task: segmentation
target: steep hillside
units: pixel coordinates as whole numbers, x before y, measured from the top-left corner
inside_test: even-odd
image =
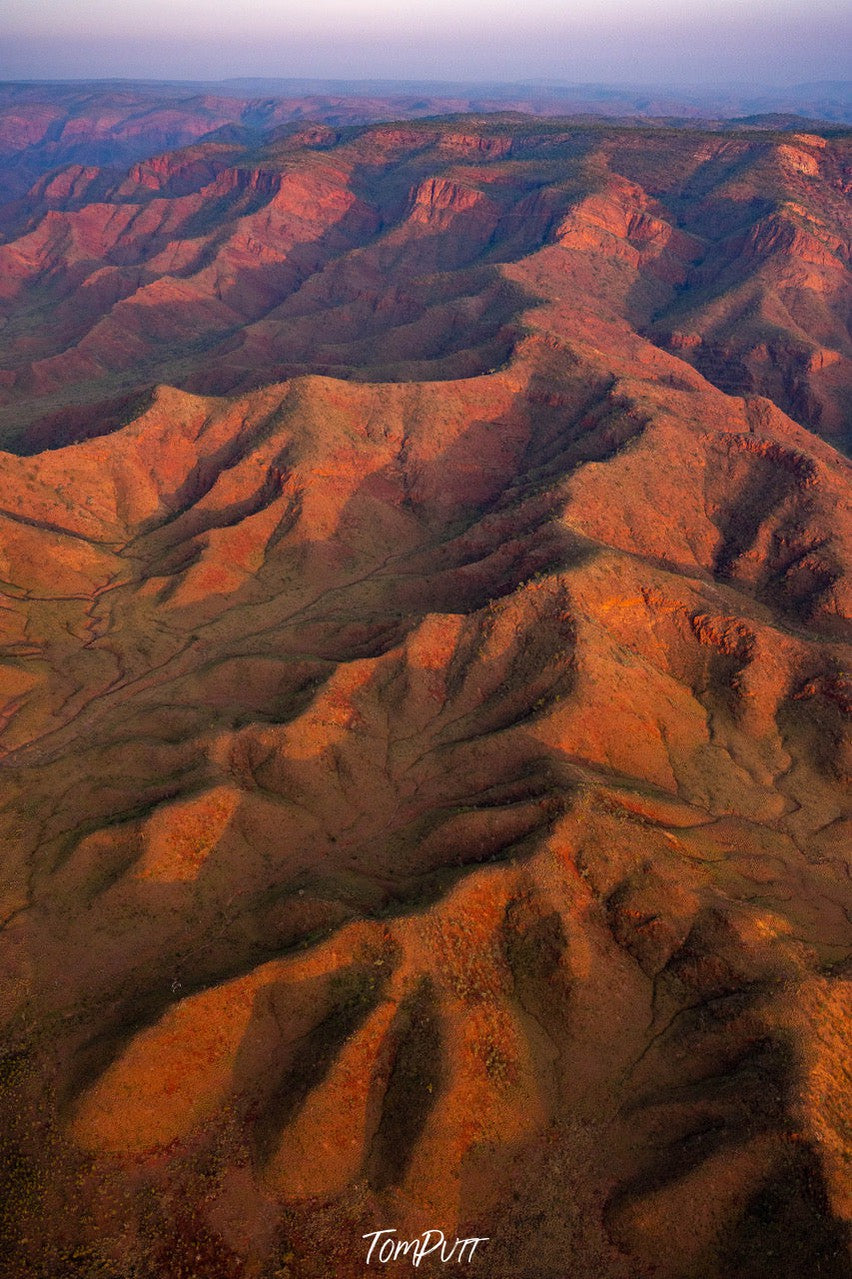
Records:
[[[850,1116],[850,464],[836,449],[848,381],[842,141],[503,120],[312,130],[248,153],[236,142],[201,143],[113,175],[72,170],[35,187],[27,220],[0,250],[7,377],[0,470],[2,824],[0,1252],[9,1275],[123,1279],[361,1279],[369,1230],[489,1237],[471,1265],[422,1264],[421,1273],[511,1279],[844,1279],[848,1274]]]

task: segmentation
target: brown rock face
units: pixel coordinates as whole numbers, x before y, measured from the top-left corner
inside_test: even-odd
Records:
[[[838,194],[845,140],[471,118],[308,133],[255,151],[222,139],[139,163],[118,176],[78,164],[34,187],[30,218],[0,247],[5,371],[0,493],[2,831],[0,1253],[9,1276],[125,1279],[361,1279],[369,1230],[489,1237],[469,1266],[424,1261],[420,1273],[530,1279],[750,1279],[848,1276],[850,1155],[849,464],[837,449],[849,350],[838,326],[847,283]]]

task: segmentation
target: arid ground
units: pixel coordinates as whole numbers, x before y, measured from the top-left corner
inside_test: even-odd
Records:
[[[0,767],[2,842],[0,889],[0,1274],[11,1279],[350,1279],[408,1272],[410,1262],[366,1269],[366,1231],[489,1237],[469,1266],[423,1262],[419,1274],[513,1279],[848,1279],[852,1206],[850,744],[850,133],[839,127],[623,123],[499,113],[379,122],[335,118],[336,106],[226,111],[213,98],[158,104],[152,121],[135,101],[73,104],[34,93],[0,101],[4,202],[0,207]]]

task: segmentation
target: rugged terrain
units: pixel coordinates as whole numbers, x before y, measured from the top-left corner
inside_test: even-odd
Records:
[[[841,135],[634,127],[504,116],[226,133],[117,169],[77,163],[43,175],[3,207],[0,504],[3,823],[1,1245],[8,1275],[76,1279],[351,1279],[365,1275],[363,1233],[385,1227],[490,1237],[466,1272],[504,1279],[841,1279],[849,1274],[850,1080],[849,563],[849,139]]]
[[[607,309],[657,345],[671,350],[726,392],[763,394],[807,427],[841,441],[849,421],[849,139],[743,130],[701,135],[691,130],[630,128],[496,117],[360,128],[314,124],[212,139],[136,163],[124,171],[77,163],[43,174],[26,194],[0,208],[5,241],[0,247],[0,437],[13,449],[31,451],[114,429],[134,415],[152,385],[161,381],[203,394],[232,394],[309,371],[366,380],[449,379],[486,372],[504,361],[519,339],[524,309],[550,293]]]

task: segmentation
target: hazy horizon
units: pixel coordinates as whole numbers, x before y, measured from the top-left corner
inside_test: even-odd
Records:
[[[506,0],[469,0],[466,5],[439,0],[396,8],[387,0],[329,0],[322,10],[281,10],[267,0],[248,5],[244,0],[154,0],[130,10],[104,1],[23,0],[0,23],[0,79],[101,79],[212,80],[254,78],[281,78],[488,83],[547,81],[563,85],[596,84],[689,88],[721,83],[780,88],[806,82],[847,79],[850,53],[850,24],[845,5],[832,0],[770,0],[744,5],[725,0],[675,4],[672,0],[579,0],[569,12],[551,0],[532,0],[521,12]]]

